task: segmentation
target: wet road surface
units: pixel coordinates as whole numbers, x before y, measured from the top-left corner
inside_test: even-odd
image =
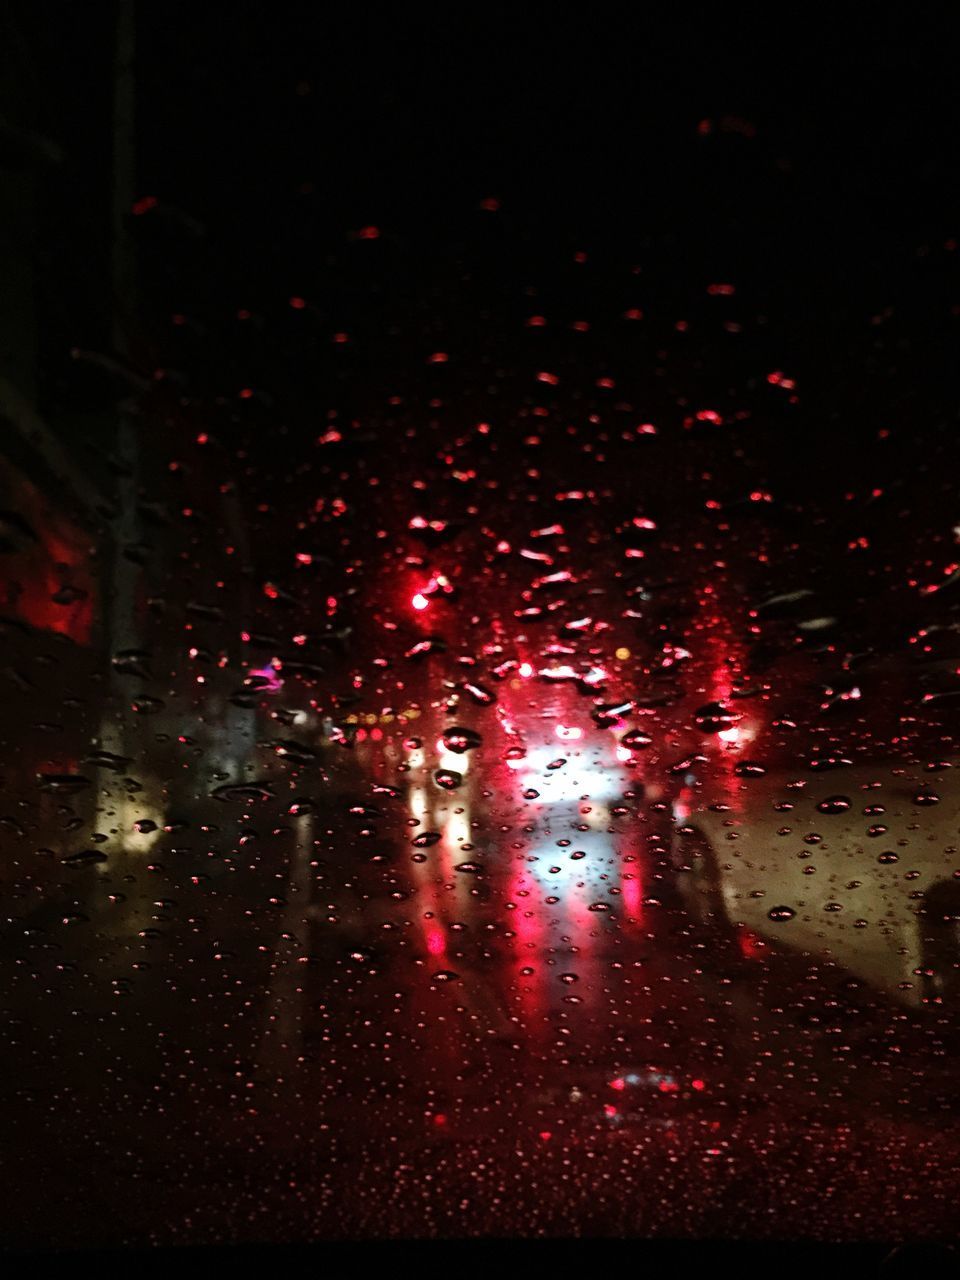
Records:
[[[671,856],[671,800],[661,778],[587,715],[591,703],[564,685],[513,674],[497,686],[497,703],[424,708],[404,724],[347,725],[353,746],[299,729],[299,750],[250,730],[265,709],[236,711],[233,730],[254,754],[245,779],[189,801],[126,791],[117,765],[102,772],[108,796],[50,782],[23,827],[15,913],[4,933],[8,1137],[23,1203],[5,1228],[13,1242],[103,1243],[105,1205],[122,1205],[129,1242],[370,1235],[415,1234],[564,1234],[574,1218],[583,1234],[723,1235],[731,1211],[753,1237],[790,1231],[811,1238],[890,1239],[900,1221],[933,1236],[949,1231],[955,1111],[952,1022],[941,1010],[908,1010],[854,982],[840,965],[753,938],[741,949],[690,910]],[[86,800],[98,806],[88,829],[119,832],[78,857],[74,827]],[[42,1204],[74,1185],[85,1210],[51,1226]]]

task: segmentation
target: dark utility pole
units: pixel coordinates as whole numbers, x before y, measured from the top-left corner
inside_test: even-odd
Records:
[[[141,640],[137,606],[141,567],[130,554],[140,541],[138,498],[141,470],[139,421],[135,403],[124,399],[117,407],[115,458],[117,480],[104,578],[104,635],[113,678],[113,699],[101,726],[101,746],[119,755],[129,755],[127,691],[113,661],[121,652],[139,649]],[[114,358],[128,366],[135,362],[133,336],[137,330],[137,280],[135,248],[129,220],[136,190],[136,14],[134,0],[117,0],[114,56],[111,285],[112,295],[112,343]]]

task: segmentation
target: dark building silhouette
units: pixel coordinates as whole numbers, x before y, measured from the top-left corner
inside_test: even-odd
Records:
[[[104,480],[101,459],[116,430],[112,392],[102,371],[89,368],[75,352],[110,351],[115,317],[112,206],[115,190],[113,125],[116,78],[116,28],[120,11],[112,6],[50,9],[7,1],[0,5],[0,612],[37,628],[60,632],[85,645],[94,637],[100,595],[95,548],[103,522]]]

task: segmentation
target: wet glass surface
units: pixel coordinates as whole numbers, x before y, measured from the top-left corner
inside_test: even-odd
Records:
[[[138,276],[97,346],[78,285],[60,286],[72,306],[39,329],[39,389],[4,367],[0,472],[0,834],[3,1129],[10,1188],[1,1216],[4,1242],[27,1247],[483,1236],[854,1241],[947,1240],[955,1231],[960,900],[958,440],[955,409],[956,255],[929,154],[919,149],[898,226],[864,223],[859,183],[901,145],[893,109],[880,117],[873,152],[817,151],[817,128],[764,107],[749,117],[716,88],[692,103],[663,71],[664,115],[637,108],[637,147],[662,186],[636,205],[602,179],[561,206],[555,160],[585,184],[603,133],[566,106],[531,175],[502,139],[538,93],[518,90],[492,117],[503,137],[436,167],[455,129],[482,136],[467,88],[400,190],[391,131],[372,129],[376,173],[344,159],[364,130],[332,141],[323,126],[333,98],[362,102],[287,30],[258,48],[256,24],[226,35],[197,17],[193,53],[171,71],[167,32],[154,15],[138,29],[138,150],[113,250]],[[426,118],[395,82],[369,111]],[[806,217],[841,175],[845,193],[828,228]],[[255,103],[232,96],[257,68]]]

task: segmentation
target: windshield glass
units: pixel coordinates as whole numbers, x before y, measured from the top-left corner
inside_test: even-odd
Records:
[[[538,59],[536,31],[430,30],[398,12],[377,32],[317,12],[173,5],[68,14],[54,36],[28,8],[5,7],[3,49],[0,351],[0,832],[3,1136],[10,1190],[0,1210],[0,1240],[21,1249],[478,1237],[935,1243],[953,1238],[957,1179],[956,1017],[960,1000],[960,440],[956,428],[957,228],[943,190],[956,105],[871,100],[869,123],[839,89],[818,98],[804,63],[755,71],[664,40],[659,53],[629,25]],[[868,55],[889,84],[919,55],[891,35]],[[844,59],[821,49],[823,83]]]

